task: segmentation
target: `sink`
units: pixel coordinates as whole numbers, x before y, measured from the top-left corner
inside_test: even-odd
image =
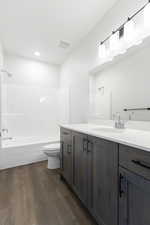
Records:
[[[122,133],[126,130],[124,129],[118,129],[111,127],[96,127],[98,128],[94,128],[91,130],[99,132],[103,132],[116,133]]]

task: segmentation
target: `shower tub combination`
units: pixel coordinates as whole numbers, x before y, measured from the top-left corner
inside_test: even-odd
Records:
[[[47,159],[44,153],[44,146],[53,143],[59,143],[59,137],[46,138],[44,137],[14,137],[10,139],[6,139],[2,140],[2,148],[0,153],[1,161],[0,169],[4,169],[32,163],[42,161]]]
[[[1,98],[2,107],[1,116],[1,123],[2,137],[0,153],[0,169],[15,167],[40,161],[48,159],[44,153],[44,146],[54,143],[58,143],[60,138],[59,137],[59,123],[68,123],[69,113],[69,89],[63,89],[56,87],[50,87],[50,83],[48,82],[44,85],[31,82],[27,85],[23,83],[16,83],[12,80],[8,80],[13,76],[15,76],[15,72],[13,75],[6,70],[1,71],[7,76],[3,76],[3,80],[1,86],[2,91]]]

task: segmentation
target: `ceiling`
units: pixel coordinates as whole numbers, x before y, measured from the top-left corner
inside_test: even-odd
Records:
[[[0,38],[4,47],[4,49],[8,52],[26,57],[39,59],[40,60],[56,64],[61,64],[65,60],[67,56],[72,50],[89,32],[103,16],[112,6],[117,0],[11,0],[0,0]],[[69,48],[65,49],[59,47],[60,40],[68,41],[71,45]],[[41,53],[41,57],[34,56],[34,51],[38,51]]]

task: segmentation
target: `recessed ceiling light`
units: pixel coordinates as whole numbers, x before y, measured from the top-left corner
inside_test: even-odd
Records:
[[[35,52],[34,53],[35,56],[40,56],[40,52],[37,51]]]

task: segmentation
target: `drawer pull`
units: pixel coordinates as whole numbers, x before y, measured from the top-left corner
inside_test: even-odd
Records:
[[[68,135],[70,134],[66,132],[62,132],[63,135]]]
[[[150,164],[146,163],[148,162],[144,162],[137,160],[132,160],[133,163],[140,166],[145,168],[150,169]]]

